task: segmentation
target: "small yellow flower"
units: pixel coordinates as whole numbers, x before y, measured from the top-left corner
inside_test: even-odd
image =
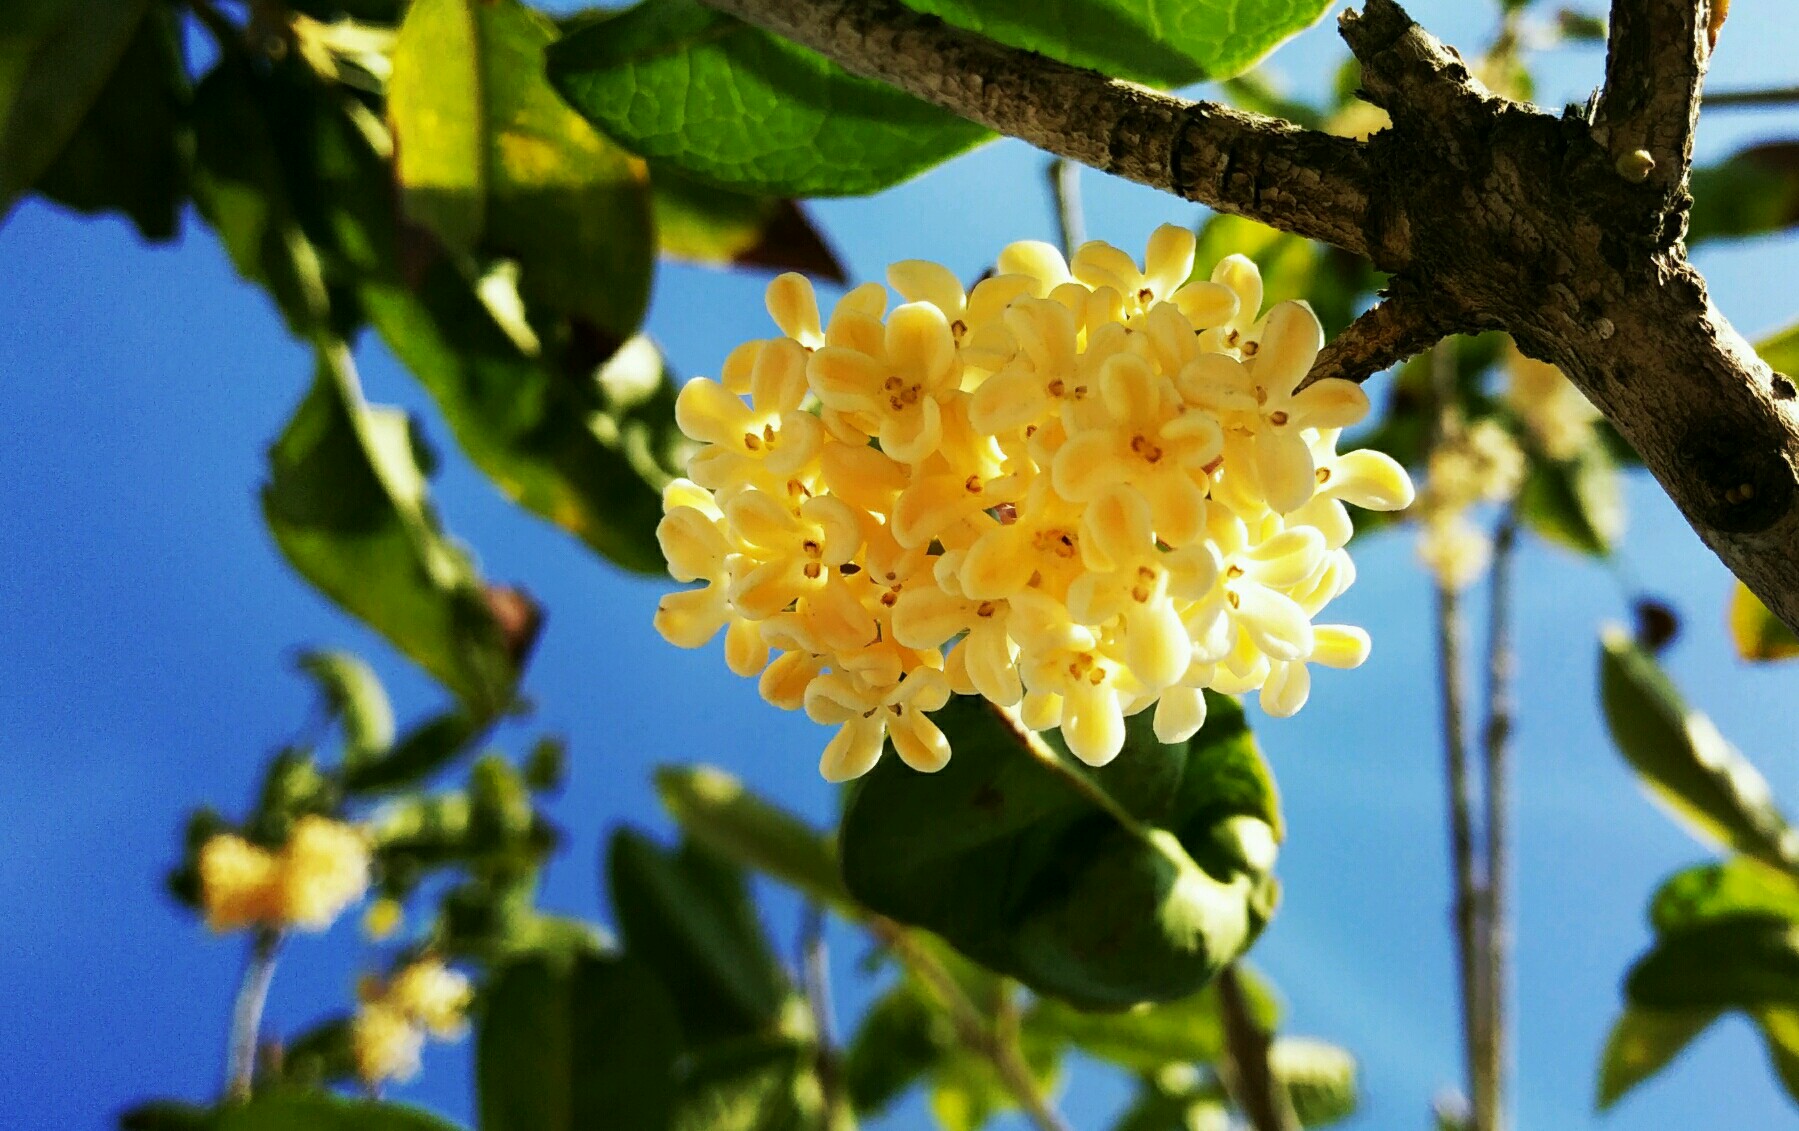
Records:
[[[281,917],[290,927],[312,931],[324,930],[347,907],[361,898],[368,888],[371,857],[367,838],[353,827],[313,814],[299,819],[282,853],[278,899]]]
[[[396,1008],[406,1017],[440,1039],[452,1039],[460,1036],[466,1029],[465,1013],[473,997],[473,991],[466,976],[445,966],[441,960],[434,957],[426,957],[409,964],[390,980],[386,990],[385,1001]]]
[[[404,1082],[418,1074],[425,1035],[399,1009],[381,1000],[363,1003],[358,1009],[351,1025],[352,1052],[358,1075],[366,1085],[373,1087],[390,1080]]]
[[[1525,357],[1512,346],[1506,358],[1507,385],[1504,396],[1508,405],[1534,434],[1544,453],[1553,460],[1568,460],[1577,455],[1592,437],[1593,424],[1600,418],[1599,412],[1556,366]]]
[[[404,922],[404,909],[399,901],[385,897],[373,901],[365,912],[362,925],[364,933],[371,941],[380,942],[392,937]]]
[[[202,902],[208,927],[218,933],[271,923],[277,918],[276,897],[280,866],[274,854],[235,835],[219,834],[208,839],[201,848],[198,858]]]

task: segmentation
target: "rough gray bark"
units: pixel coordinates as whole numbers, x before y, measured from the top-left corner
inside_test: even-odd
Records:
[[[1494,328],[1510,332],[1525,353],[1558,365],[1630,442],[1700,536],[1782,621],[1799,631],[1799,428],[1793,380],[1772,372],[1711,302],[1683,247],[1692,134],[1709,47],[1707,0],[1614,0],[1605,90],[1595,105],[1555,114],[1496,96],[1473,78],[1459,56],[1413,22],[1393,0],[1371,0],[1341,18],[1340,30],[1363,66],[1365,97],[1389,111],[1393,126],[1361,144],[1212,103],[1187,101],[1002,46],[886,0],[705,0],[713,6],[820,51],[855,73],[885,81],[973,120],[1085,164],[1362,255],[1390,274],[1402,306],[1368,315],[1324,359],[1331,373],[1360,378],[1451,332]]]

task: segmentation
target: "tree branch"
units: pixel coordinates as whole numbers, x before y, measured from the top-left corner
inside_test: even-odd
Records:
[[[1232,213],[1368,255],[1361,224],[1370,204],[1360,143],[1214,103],[1188,101],[1002,45],[910,10],[897,0],[703,0],[712,7],[822,53],[855,74],[888,83],[968,119],[1086,165]]]
[[[1702,102],[1704,108],[1713,109],[1745,107],[1776,106],[1794,104],[1799,104],[1799,87],[1752,90],[1713,91],[1704,94]]]
[[[1515,660],[1511,637],[1511,584],[1519,520],[1516,500],[1507,505],[1497,524],[1493,540],[1486,656],[1485,719],[1483,729],[1486,874],[1482,912],[1484,969],[1483,990],[1486,1030],[1481,1051],[1485,1060],[1481,1081],[1492,1091],[1487,1104],[1495,1114],[1495,1126],[1504,1126],[1509,1056],[1509,952],[1510,794],[1509,743],[1512,727],[1512,688]]]
[[[1661,188],[1671,199],[1686,183],[1709,48],[1707,10],[1717,0],[1612,0],[1605,83],[1600,99],[1595,125],[1621,173],[1635,178],[1638,169],[1648,182]],[[1634,154],[1646,154],[1651,163],[1645,170]]]
[[[1401,361],[1428,350],[1448,336],[1474,328],[1472,322],[1454,319],[1435,302],[1415,295],[1399,284],[1383,299],[1356,319],[1325,346],[1305,379],[1304,386],[1331,377],[1359,382]]]

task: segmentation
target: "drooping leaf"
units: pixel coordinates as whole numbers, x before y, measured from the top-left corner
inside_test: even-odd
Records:
[[[662,255],[706,265],[800,272],[813,279],[844,283],[848,278],[841,263],[799,205],[792,200],[733,192],[696,181],[671,168],[658,168],[653,171],[652,188],[656,236]]]
[[[1691,187],[1693,198],[1687,237],[1689,243],[1778,232],[1799,224],[1799,142],[1783,141],[1757,145],[1735,154],[1718,164],[1693,169]]]
[[[1341,1121],[1355,1112],[1358,1103],[1357,1066],[1354,1056],[1338,1046],[1312,1038],[1277,1037],[1269,1049],[1269,1064],[1276,1078],[1286,1090],[1293,1109],[1303,1128],[1326,1126]]]
[[[515,260],[520,267],[519,289],[527,303],[576,315],[619,342],[635,331],[646,301],[653,256],[648,186],[642,168],[567,107],[543,77],[543,49],[555,36],[549,22],[515,0],[417,0],[408,8],[394,51],[388,106],[397,146],[397,170],[406,211],[456,251]]]
[[[1637,1085],[1659,1073],[1717,1018],[1716,1009],[1660,1010],[1631,1005],[1627,1007],[1612,1029],[1601,1057],[1596,1107],[1603,1111],[1610,1107]]]
[[[1602,639],[1600,674],[1602,702],[1614,742],[1658,800],[1700,837],[1785,868],[1799,854],[1794,833],[1774,803],[1769,785],[1749,761],[1725,740],[1706,716],[1688,709],[1660,666],[1620,629],[1608,629]]]
[[[673,1004],[654,971],[635,957],[580,954],[562,962],[541,955],[512,962],[495,974],[485,994],[476,1036],[478,1097],[481,1131],[584,1131],[591,1128],[614,1127],[659,1131],[670,1126],[678,1087],[677,1060],[682,1051],[681,1032]]]
[[[786,980],[760,928],[740,870],[690,843],[678,852],[668,851],[628,828],[613,835],[607,857],[607,875],[617,924],[627,950],[655,968],[669,988],[689,1041],[705,1042],[766,1032],[777,1018],[787,994]]]
[[[336,1097],[326,1093],[278,1092],[260,1095],[244,1104],[223,1106],[218,1112],[212,1131],[457,1131],[455,1125],[421,1108],[394,1103]]]
[[[1778,871],[1751,857],[1738,857],[1730,860],[1683,869],[1664,882],[1652,901],[1649,918],[1658,933],[1671,933],[1722,919],[1745,915],[1786,918],[1799,925],[1799,882],[1788,872]]]
[[[1236,704],[1221,697],[1209,697],[1210,720],[1190,742],[1170,746],[1155,742],[1147,713],[1132,718],[1124,750],[1112,764],[1094,771],[978,700],[958,697],[934,716],[956,751],[947,768],[933,775],[917,774],[896,757],[885,758],[851,789],[839,834],[845,880],[853,896],[878,913],[937,932],[966,955],[1037,990],[1084,1008],[1115,1008],[1191,995],[1254,940],[1271,912],[1277,889],[1270,873],[1280,832],[1274,789]]]
[[[859,910],[843,885],[831,842],[793,815],[754,796],[735,777],[710,766],[668,767],[659,768],[654,779],[663,804],[687,836],[727,859],[792,885],[809,897],[853,915]]]
[[[481,582],[466,552],[443,533],[429,504],[410,421],[400,410],[369,407],[363,398],[342,345],[321,348],[314,386],[270,452],[271,477],[262,494],[265,518],[282,552],[299,572],[344,609],[364,621],[457,694],[475,715],[489,717],[508,706],[518,673],[485,598]]]
[[[34,183],[37,190],[49,198],[84,213],[119,211],[129,217],[146,240],[166,240],[175,237],[185,196],[184,112],[189,90],[178,44],[178,29],[173,10],[157,4],[144,12],[118,61],[78,125]],[[0,210],[8,197],[0,190]]]
[[[1533,459],[1517,500],[1522,523],[1539,536],[1584,554],[1602,557],[1610,553],[1623,528],[1624,516],[1621,480],[1615,463],[1605,445],[1589,442],[1573,460]]]
[[[1331,6],[1330,0],[1298,0],[1271,3],[1266,0],[1076,0],[1056,5],[1033,4],[1028,0],[903,0],[908,7],[942,17],[945,21],[1005,43],[1112,76],[1164,87],[1231,77],[1249,68],[1281,42],[1312,24]]]
[[[1739,657],[1749,662],[1772,662],[1799,656],[1799,637],[1769,611],[1759,598],[1739,579],[1733,583],[1728,612],[1728,626],[1731,639]]]
[[[986,130],[885,85],[855,77],[816,54],[710,10],[694,0],[647,0],[621,15],[574,32],[548,50],[550,79],[576,109],[628,148],[708,183],[757,195],[796,197],[858,195],[879,191],[934,166],[991,136]]]
[[[395,722],[392,708],[385,691],[371,667],[356,655],[342,651],[305,651],[298,657],[297,666],[314,680],[332,716],[341,723],[345,740],[345,767],[363,765],[389,748],[395,739]]]

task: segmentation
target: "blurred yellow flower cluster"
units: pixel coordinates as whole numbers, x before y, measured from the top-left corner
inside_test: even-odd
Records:
[[[363,897],[369,883],[370,849],[365,836],[353,827],[315,814],[298,819],[286,844],[278,854],[230,833],[215,835],[201,846],[198,859],[202,903],[209,928],[221,932],[253,927],[323,931],[344,909]]]
[[[950,745],[929,716],[954,693],[982,695],[1036,730],[1059,727],[1071,752],[1097,766],[1120,752],[1126,716],[1154,707],[1155,733],[1169,743],[1190,737],[1205,721],[1204,689],[1259,693],[1267,712],[1290,716],[1309,695],[1308,664],[1354,668],[1369,651],[1362,629],[1312,622],[1353,580],[1348,505],[1402,509],[1414,493],[1402,467],[1376,451],[1336,452],[1339,431],[1367,414],[1367,396],[1348,380],[1303,381],[1323,343],[1321,325],[1306,304],[1285,301],[1262,313],[1262,280],[1250,260],[1232,255],[1195,280],[1193,234],[1167,225],[1152,234],[1144,266],[1105,242],[1085,243],[1069,261],[1047,243],[1017,242],[999,254],[996,271],[966,291],[945,267],[917,260],[894,264],[887,274],[899,306],[878,283],[850,290],[823,322],[811,284],[791,273],[771,282],[766,304],[782,336],[743,344],[728,357],[719,380],[694,379],[679,394],[677,423],[701,447],[666,493],[659,537],[672,577],[700,585],[664,597],[655,624],[673,644],[697,648],[724,630],[726,661],[775,704],[837,727],[820,764],[830,781],[865,774],[889,741],[906,764],[928,772],[946,764]]]
[[[1492,554],[1492,539],[1471,521],[1468,511],[1481,503],[1506,501],[1517,495],[1527,470],[1526,456],[1504,426],[1489,418],[1456,430],[1434,447],[1428,459],[1425,483],[1418,500],[1418,516],[1424,528],[1418,544],[1418,556],[1445,589],[1460,590],[1476,581],[1486,569]]]
[[[429,955],[413,962],[385,982],[374,978],[365,979],[359,989],[360,1004],[351,1029],[352,1049],[359,1077],[371,1087],[387,1080],[405,1081],[417,1073],[426,1034],[441,1040],[458,1039],[466,1029],[465,1014],[474,994],[467,978]]]

